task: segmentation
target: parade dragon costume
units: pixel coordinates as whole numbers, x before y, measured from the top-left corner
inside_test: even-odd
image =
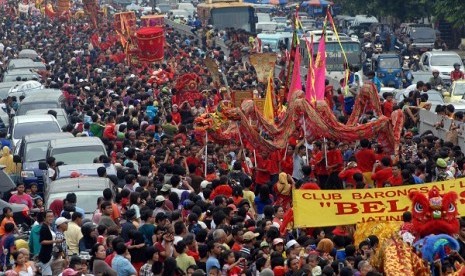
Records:
[[[442,261],[449,255],[452,250],[459,251],[459,243],[451,236],[459,232],[459,223],[457,219],[458,214],[457,207],[457,195],[454,191],[442,194],[434,187],[426,194],[416,191],[410,192],[409,197],[412,202],[412,226],[402,230],[398,233],[393,234],[397,229],[391,229],[389,233],[389,227],[384,227],[383,232],[377,233],[378,237],[381,242],[380,246],[372,260],[374,266],[381,272],[388,276],[401,275],[409,276],[430,275],[434,275],[434,261]],[[465,269],[456,263],[456,272],[452,275],[465,275]],[[358,232],[365,232],[364,236],[375,233],[361,224]],[[413,239],[406,241],[405,236],[405,231],[412,234]]]

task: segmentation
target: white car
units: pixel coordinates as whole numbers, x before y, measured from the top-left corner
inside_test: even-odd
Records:
[[[432,72],[433,70],[437,70],[440,72],[440,76],[446,83],[449,82],[450,84],[450,74],[454,69],[453,65],[456,63],[460,64],[463,73],[464,68],[462,60],[460,56],[456,52],[450,51],[430,51],[424,53],[420,58],[420,69],[423,71],[427,71]]]
[[[39,91],[44,87],[40,82],[32,80],[30,81],[22,82],[17,84],[10,88],[10,92],[9,90],[8,95],[10,97],[16,96],[18,98],[21,96],[27,96],[36,91]]]
[[[56,118],[51,115],[46,114],[42,115],[28,115],[14,116],[12,124],[10,128],[10,136],[12,140],[14,146],[21,140],[23,136],[31,134],[46,133],[56,133],[61,132],[60,126]]]

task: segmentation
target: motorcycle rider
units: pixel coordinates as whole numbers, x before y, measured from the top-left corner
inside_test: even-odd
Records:
[[[408,65],[406,64],[404,64],[402,68],[402,76],[403,88],[406,88],[413,84],[412,83],[414,78]]]
[[[451,77],[451,81],[453,82],[457,80],[464,79],[464,74],[460,69],[460,64],[458,63],[454,63],[454,69],[451,73],[450,75]]]
[[[438,70],[437,69],[433,69],[432,71],[432,75],[433,75],[429,80],[429,82],[433,88],[437,89],[438,86],[443,86],[445,85],[443,79],[438,75],[440,74]]]

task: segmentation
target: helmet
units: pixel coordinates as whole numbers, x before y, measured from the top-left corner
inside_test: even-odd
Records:
[[[458,63],[454,63],[454,65],[452,66],[456,67],[460,67],[460,64]]]
[[[439,74],[439,70],[435,69],[433,69],[432,72],[432,74],[436,74],[435,73]]]

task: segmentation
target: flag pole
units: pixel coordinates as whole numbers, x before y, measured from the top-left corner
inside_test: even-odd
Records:
[[[208,131],[206,131],[205,140],[205,170],[204,174],[205,172],[205,177],[207,176],[207,172],[208,158]]]
[[[307,143],[307,139],[306,122],[303,114],[302,116],[303,125],[304,131],[304,144],[306,151],[306,165],[310,164],[309,163],[309,157]]]
[[[324,150],[325,162],[325,166],[328,167],[327,151],[327,140],[324,136]]]

